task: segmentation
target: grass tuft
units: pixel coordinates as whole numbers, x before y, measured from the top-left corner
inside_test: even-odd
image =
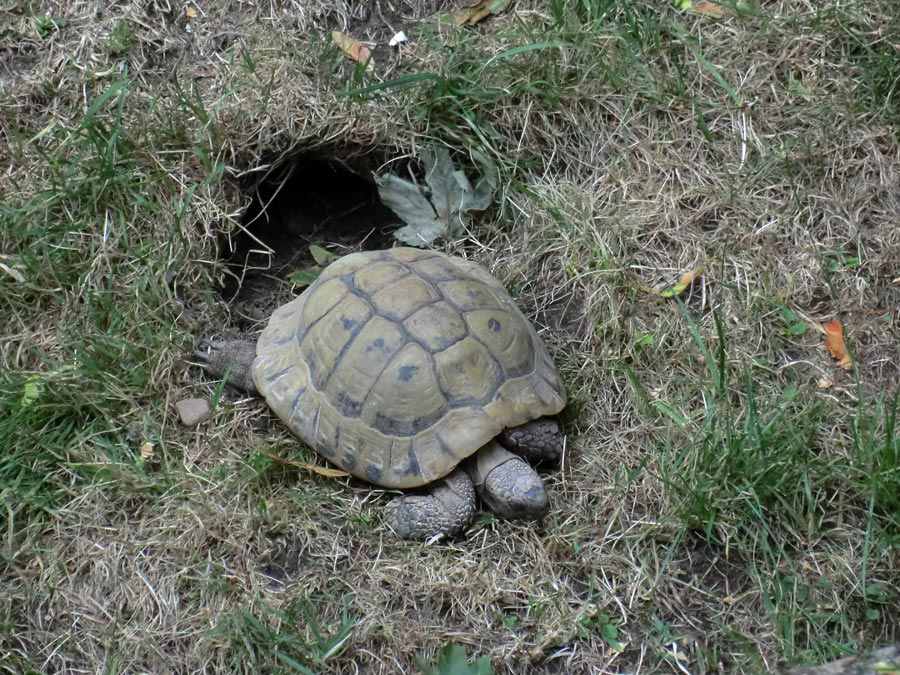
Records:
[[[293,672],[310,675],[327,666],[329,660],[340,653],[352,632],[355,621],[346,613],[346,606],[339,626],[331,632],[324,632],[316,616],[314,605],[304,599],[298,599],[281,608],[261,606],[256,612],[245,609],[236,612],[224,626],[220,626],[216,631],[228,635],[234,649],[231,667],[232,672],[262,673]]]

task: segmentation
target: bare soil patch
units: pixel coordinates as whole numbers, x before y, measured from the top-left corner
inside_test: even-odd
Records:
[[[242,177],[243,191],[249,198],[238,230],[220,235],[219,245],[226,272],[222,279],[222,296],[228,301],[237,303],[233,317],[241,329],[268,319],[272,311],[291,297],[291,284],[287,282],[293,272],[317,267],[317,263],[310,252],[310,245],[327,246],[336,256],[346,251],[379,249],[391,245],[390,226],[396,226],[397,219],[379,200],[372,174],[378,163],[372,158],[344,152],[337,155],[321,150],[277,158]]]

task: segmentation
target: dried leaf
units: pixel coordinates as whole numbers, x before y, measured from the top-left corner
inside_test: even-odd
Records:
[[[415,224],[406,225],[395,230],[393,234],[396,239],[411,246],[420,247],[426,247],[430,245],[435,241],[439,239],[446,238],[447,232],[446,225],[436,220],[431,222],[423,222]]]
[[[689,11],[700,14],[715,19],[719,19],[723,18],[725,13],[723,7],[717,3],[704,0],[699,0],[701,1],[692,2]]]
[[[190,19],[194,19],[198,17],[199,13],[196,7],[190,4],[185,7],[185,12],[186,16]]]
[[[359,41],[345,34],[338,31],[332,31],[331,36],[333,41],[338,47],[343,52],[352,59],[360,63],[367,64],[368,69],[373,66],[370,60],[371,54],[371,50]]]
[[[829,378],[823,377],[818,380],[817,384],[820,390],[829,390],[833,385],[833,381]]]
[[[264,451],[259,451],[264,455],[281,464],[301,469],[310,471],[322,476],[331,478],[348,477],[350,474],[342,470],[301,462],[286,459],[275,454]]]
[[[424,149],[421,154],[422,163],[426,166],[425,180],[431,191],[431,202],[439,218],[449,229],[451,213],[455,210],[454,206],[461,201],[462,190],[453,175],[454,169],[448,150],[443,147],[436,150]]]
[[[407,225],[395,231],[394,236],[405,243],[420,247],[430,245],[435,239],[447,235],[447,225],[438,218],[432,205],[416,184],[391,174],[374,176],[381,201],[404,221]]]
[[[346,477],[350,475],[349,473],[342,470],[306,463],[296,463],[296,466],[313,472],[321,476],[333,478]]]
[[[846,370],[852,369],[852,360],[847,350],[844,338],[842,324],[837,320],[831,320],[822,324],[825,334],[825,346],[831,357],[836,360],[838,366]]]
[[[151,459],[154,455],[154,444],[151,442],[144,442],[141,446],[139,451],[140,455],[140,459],[144,461]]]
[[[465,7],[457,12],[454,16],[454,24],[458,26],[467,25],[474,25],[489,16],[497,14],[507,9],[512,0],[483,0],[472,6]]]
[[[670,289],[664,290],[659,292],[660,297],[669,298],[679,296],[697,279],[703,274],[703,267],[701,266],[684,273],[678,282]]]
[[[485,210],[493,200],[493,192],[487,179],[481,178],[474,189],[463,172],[455,169],[448,150],[444,147],[434,150],[426,149],[421,152],[421,159],[426,171],[425,181],[432,192],[430,202],[419,185],[390,174],[375,177],[382,202],[398,215],[407,225],[395,231],[395,238],[414,246],[427,246],[439,238],[454,238],[468,225],[470,211]]]
[[[431,201],[439,217],[452,232],[460,216],[472,211],[480,211],[486,209],[492,201],[492,192],[486,180],[482,179],[474,190],[464,172],[454,168],[449,152],[445,147],[436,150],[422,150],[422,161],[426,168],[426,182],[431,190]]]

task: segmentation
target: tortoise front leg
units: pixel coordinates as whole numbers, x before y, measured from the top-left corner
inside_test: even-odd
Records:
[[[389,527],[401,538],[425,540],[441,534],[449,536],[456,534],[465,528],[472,520],[476,512],[476,500],[474,487],[470,478],[462,469],[457,468],[449,475],[433,484],[432,489],[426,494],[410,494],[395,498],[387,506],[388,511],[386,519]]]
[[[194,353],[201,361],[201,366],[213,377],[221,378],[226,376],[229,384],[254,395],[258,393],[252,376],[252,365],[256,355],[256,343],[246,340],[232,340],[220,342],[205,339]]]
[[[559,463],[563,452],[565,437],[557,420],[553,417],[542,417],[522,425],[504,430],[497,439],[507,449],[523,457],[532,465],[554,465]]]
[[[466,465],[470,477],[482,502],[494,513],[504,518],[537,520],[544,517],[549,511],[549,499],[539,475],[523,458],[508,451],[497,442],[493,441],[483,447],[472,457],[467,460]]]

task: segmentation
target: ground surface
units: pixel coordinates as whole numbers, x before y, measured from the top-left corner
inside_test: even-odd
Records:
[[[0,671],[12,673],[253,672],[413,673],[451,641],[508,673],[759,672],[824,661],[899,640],[900,443],[896,421],[900,352],[900,16],[887,2],[757,2],[725,7],[722,19],[659,2],[517,2],[501,16],[459,29],[439,17],[456,6],[437,2],[107,3],[16,3],[0,8],[0,317]],[[496,203],[445,249],[476,259],[501,278],[543,334],[569,388],[567,459],[547,478],[553,513],[538,526],[480,518],[461,539],[429,545],[399,543],[379,519],[388,494],[279,461],[314,462],[257,403],[206,380],[188,363],[197,338],[257,329],[274,301],[300,291],[287,279],[312,265],[309,243],[336,252],[389,245],[397,219],[379,209],[372,193],[371,170],[422,179],[421,150],[448,147],[458,167],[494,179]],[[334,29],[377,44],[373,71],[355,66],[330,41]],[[215,401],[212,420],[191,431],[179,425],[173,403],[189,395]],[[827,354],[821,325],[840,319],[853,364],[845,371]],[[653,294],[700,266],[705,270],[677,299]],[[383,45],[401,28],[411,40],[397,51]]]

